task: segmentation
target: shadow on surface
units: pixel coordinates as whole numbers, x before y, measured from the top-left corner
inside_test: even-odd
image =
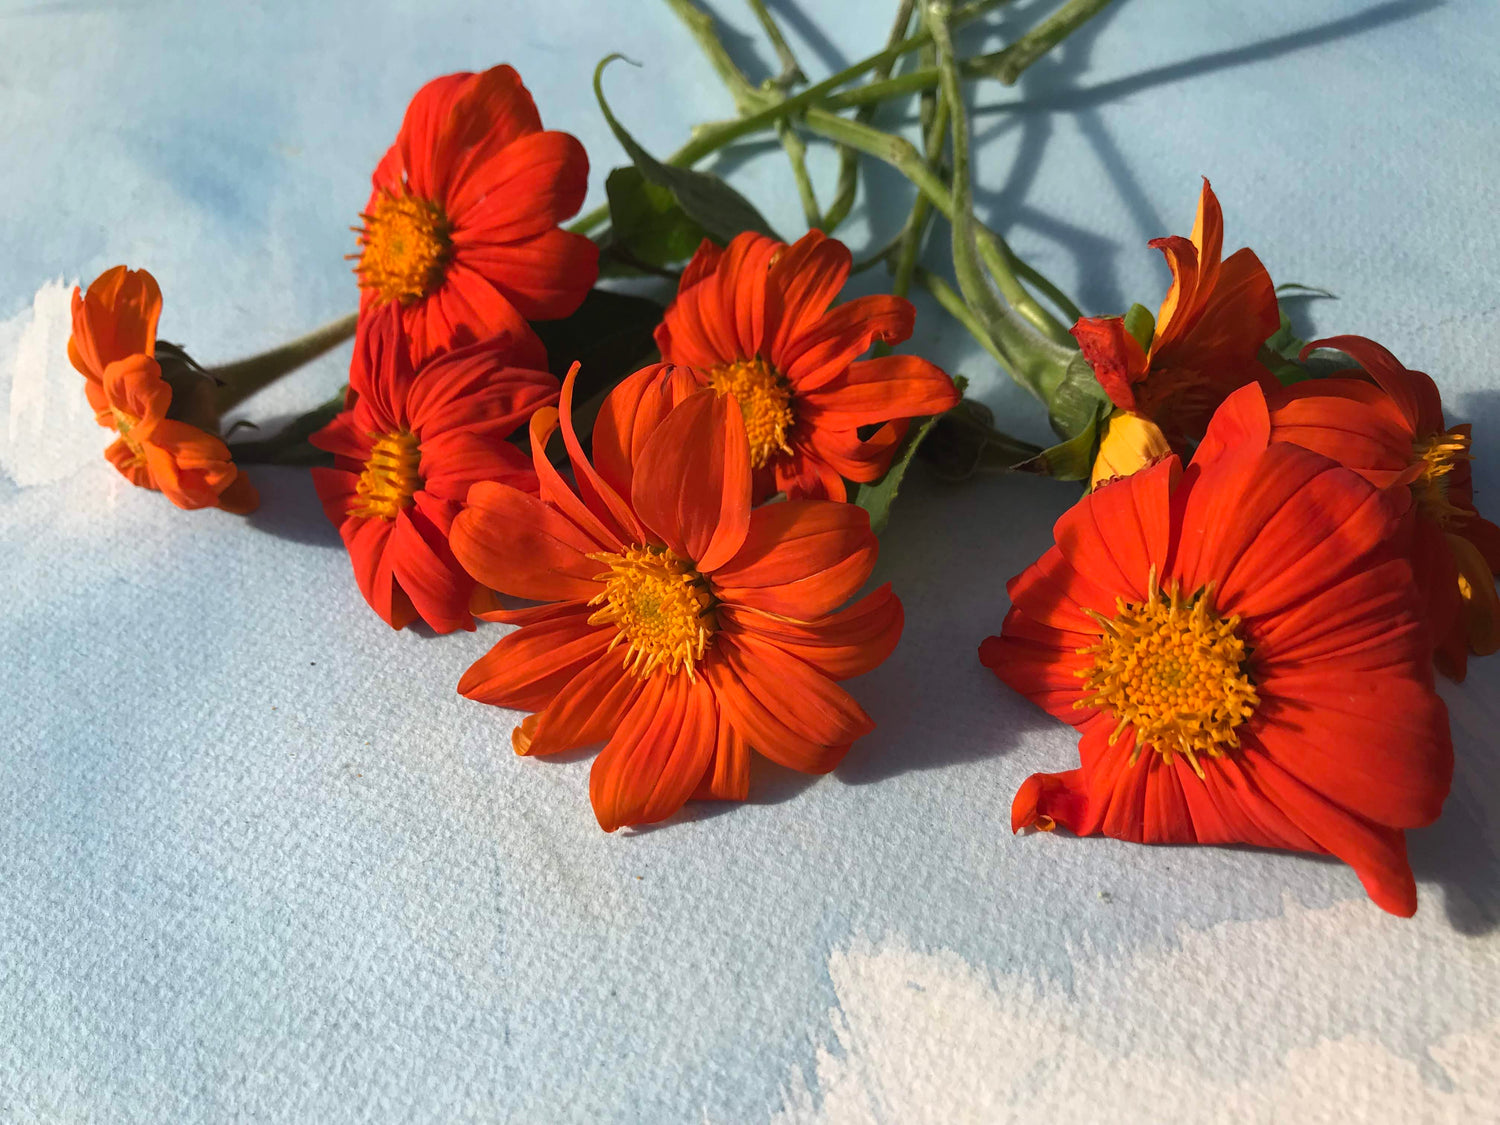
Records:
[[[307,469],[282,466],[248,466],[246,471],[261,494],[260,507],[246,519],[248,524],[257,530],[291,541],[320,547],[343,549],[340,533],[330,524],[323,511]]]

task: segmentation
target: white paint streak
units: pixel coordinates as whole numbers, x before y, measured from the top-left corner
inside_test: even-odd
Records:
[[[777,1123],[932,1123],[1069,1121],[1154,1125],[1159,1122],[1468,1122],[1496,1119],[1500,1111],[1500,1017],[1438,1038],[1428,1053],[1449,1081],[1445,1084],[1365,1031],[1348,1028],[1348,995],[1359,1005],[1383,1001],[1397,1027],[1426,1002],[1422,982],[1409,979],[1413,960],[1444,976],[1473,974],[1481,990],[1497,978],[1494,951],[1443,926],[1421,932],[1353,902],[1317,912],[1288,904],[1284,918],[1224,925],[1182,935],[1180,949],[1147,952],[1122,962],[1075,950],[1073,988],[984,973],[951,952],[921,953],[899,942],[859,943],[832,956],[829,968],[840,1006],[829,1014],[838,1049],[817,1051],[815,1091],[794,1071]],[[1298,956],[1267,958],[1266,949],[1298,949]],[[1407,980],[1390,966],[1405,961]]]
[[[71,329],[71,294],[75,285],[59,279],[45,283],[37,292],[31,306],[0,325],[0,408],[4,418],[0,433],[0,471],[23,488],[65,479],[82,466],[99,460],[110,436],[97,425],[85,397],[82,378],[67,359],[67,343]]]

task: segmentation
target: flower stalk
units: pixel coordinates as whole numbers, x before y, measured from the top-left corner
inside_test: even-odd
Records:
[[[214,403],[221,414],[230,410],[283,376],[321,356],[353,336],[357,321],[357,314],[349,314],[281,346],[245,359],[205,370],[218,385]]]

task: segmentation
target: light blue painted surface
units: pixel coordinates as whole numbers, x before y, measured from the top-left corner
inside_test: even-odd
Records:
[[[1410,837],[1422,908],[1413,923],[1379,916],[1345,867],[1302,857],[1233,850],[1167,850],[1008,833],[1009,797],[1028,772],[1065,766],[1072,740],[980,669],[973,648],[1004,616],[1003,581],[1039,554],[1071,490],[1031,479],[909,487],[884,543],[881,570],[906,600],[908,633],[894,658],[852,688],[881,726],[826,780],[764,770],[746,807],[704,805],[649,833],[601,835],[586,804],[588,761],[522,762],[508,751],[512,715],[459,700],[452,685],[497,635],[393,635],[366,610],[303,474],[259,472],[264,505],[252,520],[177,511],[92,459],[46,483],[0,483],[0,1121],[762,1121],[779,1112],[839,1120],[1010,1120],[1075,1082],[1095,1105],[1135,1121],[1124,1073],[1181,1063],[1210,1089],[1186,1119],[1236,1117],[1212,1090],[1274,1088],[1316,1052],[1360,1044],[1354,1063],[1317,1062],[1308,1094],[1335,1121],[1394,1112],[1395,1099],[1349,1108],[1374,1067],[1413,1068],[1412,1104],[1438,1121],[1496,1106],[1500,879],[1500,662],[1481,662],[1449,699],[1461,765],[1444,821]],[[595,197],[620,155],[588,95],[593,62],[618,49],[645,65],[611,70],[607,88],[622,119],[659,154],[730,104],[664,6],[642,0],[303,4],[0,2],[0,132],[8,175],[0,223],[0,316],[22,324],[38,287],[126,262],[155,271],[167,296],[162,332],[208,362],[250,352],[352,308],[348,227],[412,91],[431,75],[508,60],[520,68],[549,125],[577,133],[591,152]],[[1012,91],[983,91],[981,193],[1020,250],[1100,313],[1160,300],[1165,272],[1146,239],[1189,229],[1200,174],[1211,175],[1226,210],[1227,247],[1253,244],[1276,278],[1329,287],[1341,300],[1305,306],[1304,327],[1373,334],[1444,385],[1452,414],[1476,422],[1480,507],[1500,508],[1496,183],[1500,176],[1500,9],[1491,3],[1125,1]],[[880,46],[891,4],[776,3],[818,74]],[[917,342],[1003,410],[1030,410],[947,320],[923,305]],[[790,235],[800,216],[779,152],[763,151],[733,167],[733,179]],[[342,382],[341,353],[252,401],[257,418],[298,411]],[[849,237],[857,246],[889,237],[906,206],[899,180],[876,170]],[[919,991],[928,970],[957,990],[928,1027],[873,997],[885,973]],[[871,1079],[888,1054],[917,1057],[917,1079]],[[1004,1074],[1001,1094],[967,1094],[957,1071]],[[1015,1038],[987,1037],[984,1011],[1021,1013]],[[1063,1018],[1066,1057],[1024,1033]],[[754,21],[723,0],[716,7],[748,37]]]

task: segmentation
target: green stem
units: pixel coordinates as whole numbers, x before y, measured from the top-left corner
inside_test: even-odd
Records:
[[[804,118],[810,131],[841,144],[845,144],[893,166],[911,181],[945,218],[954,221],[956,207],[948,186],[911,142],[906,139],[820,109],[809,109]],[[1014,273],[993,232],[979,225],[972,232],[980,256],[1007,301],[1018,313],[1049,341],[1064,348],[1075,346],[1065,327],[1027,292]]]
[[[960,295],[941,277],[918,266],[914,272],[915,280],[937,300],[940,306],[962,325],[981,346],[1003,367],[1009,366],[1009,361],[998,349],[989,335]]]
[[[770,41],[782,66],[782,73],[775,81],[776,86],[784,90],[807,81],[806,77],[778,25],[766,7],[763,0],[746,0]]]
[[[765,105],[764,100],[730,56],[714,29],[714,18],[691,0],[665,0],[668,5],[698,42],[699,46],[730,92],[740,114],[752,113]]]
[[[953,184],[949,202],[954,263],[960,289],[999,350],[1010,359],[1005,366],[1020,383],[1047,403],[1074,352],[1035,333],[1016,314],[1024,308],[1007,291],[1007,280],[1024,294],[993,238],[981,240],[972,212],[968,121],[955,64],[949,26],[951,8],[947,0],[930,0],[925,12],[927,24],[936,45],[944,95],[952,116]],[[995,260],[986,255],[985,264],[995,277],[1010,306],[999,301],[979,267],[982,241],[988,242]],[[1026,293],[1026,300],[1036,304]]]
[[[1111,0],[1071,0],[1015,42],[993,56],[984,73],[999,80],[1006,85],[1013,85],[1024,71],[1079,27],[1105,8]]]
[[[925,195],[918,192],[902,234],[893,275],[892,292],[903,297],[909,291],[921,246],[932,213],[932,201]],[[946,139],[949,111],[946,99],[940,90],[933,102],[931,115],[925,126],[925,157],[930,166],[937,166],[941,158]]]
[[[824,221],[812,182],[806,166],[806,144],[787,119],[783,118],[777,122],[777,130],[783,148],[787,155],[807,223],[810,229],[822,227]]]
[[[831,233],[839,226],[852,210],[858,188],[858,151],[843,145],[839,150],[839,169],[834,198],[825,217],[824,232]],[[887,51],[902,42],[906,37],[916,0],[901,0],[887,40]],[[896,59],[874,67],[871,82],[878,83],[888,80]],[[868,123],[877,108],[874,102],[860,107],[855,119]]]
[[[206,370],[219,384],[216,394],[216,407],[222,415],[284,375],[319,357],[354,335],[358,317],[355,313],[330,323],[282,346],[243,360]]]

